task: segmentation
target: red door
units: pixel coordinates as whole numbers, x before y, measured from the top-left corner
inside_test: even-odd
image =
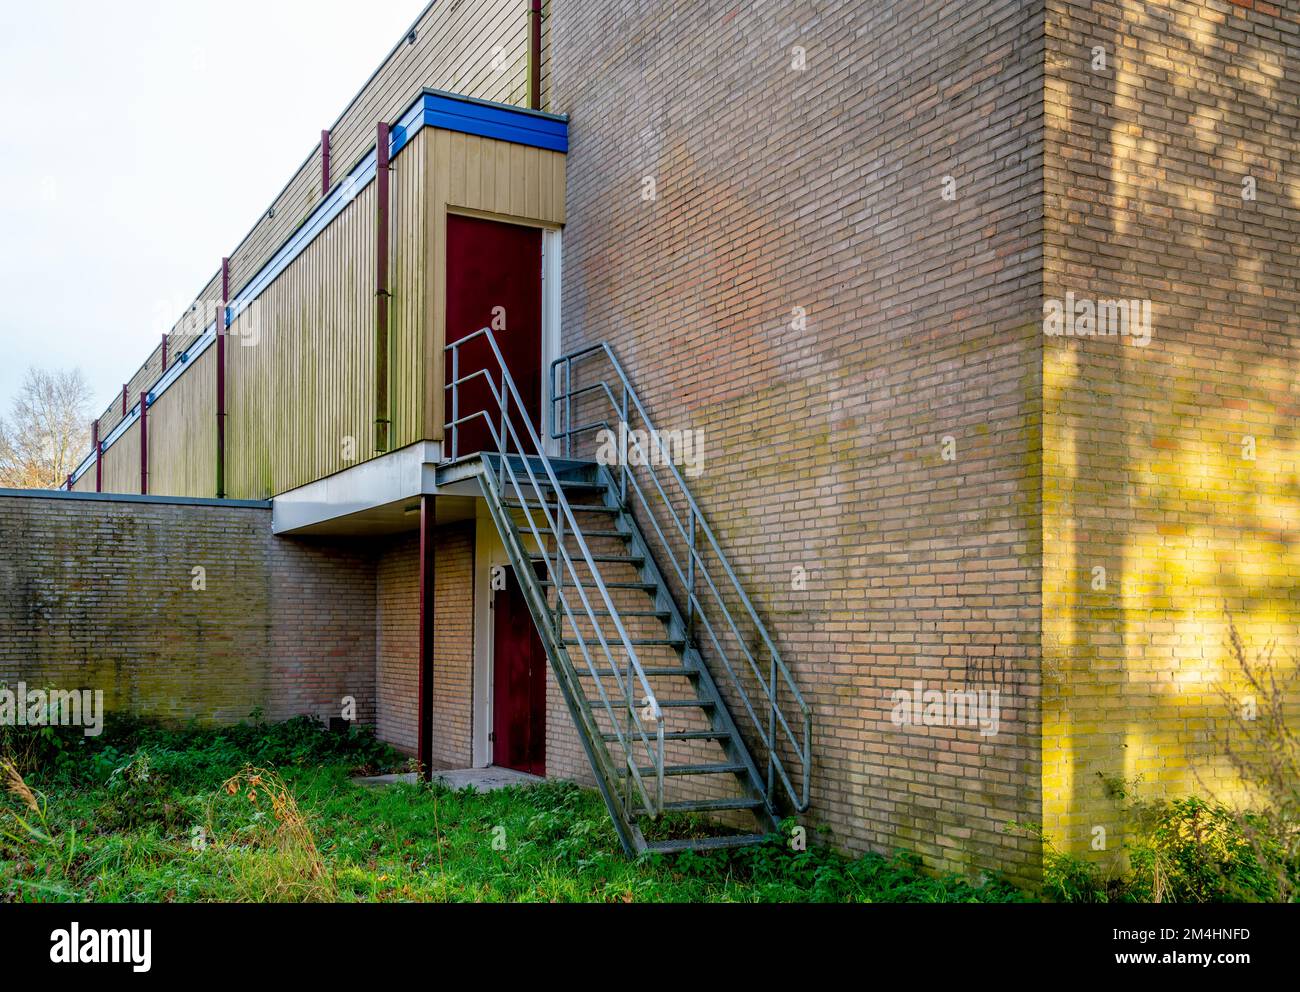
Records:
[[[447,219],[447,278],[446,339],[449,344],[490,326],[526,410],[540,438],[542,369],[541,326],[541,230],[450,214]],[[461,378],[485,368],[500,390],[500,368],[486,340],[478,339],[460,348],[457,375]],[[489,411],[499,432],[499,411],[488,384],[481,377],[460,387],[458,416],[462,418],[478,411]],[[456,453],[458,457],[482,450],[499,450],[483,418],[476,418],[460,427]],[[530,447],[527,434],[512,399],[510,403],[515,432],[525,447]],[[446,396],[446,422],[453,421],[450,390]],[[446,355],[446,383],[453,380],[450,354]],[[445,440],[449,451],[452,441],[450,430]],[[518,445],[507,442],[508,447],[518,451]]]
[[[493,598],[494,628],[493,651],[493,764],[541,776],[545,775],[545,750],[546,658],[544,649],[513,570],[505,568],[505,589],[496,590]]]

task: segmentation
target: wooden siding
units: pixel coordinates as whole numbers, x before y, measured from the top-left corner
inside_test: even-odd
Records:
[[[266,498],[349,467],[375,456],[375,282],[376,184],[370,184],[234,324],[228,348],[227,494],[236,498]],[[399,448],[418,440],[423,422],[423,343],[419,332],[423,290],[424,217],[423,166],[428,131],[422,131],[393,161],[391,196],[390,406],[392,447]]]
[[[149,488],[151,494],[208,497],[214,496],[216,482],[215,347],[210,346],[194,363],[151,407],[148,414]]]
[[[435,358],[425,365],[425,438],[442,440],[443,374],[442,350],[445,342],[446,216],[449,211],[490,217],[497,220],[541,226],[561,226],[564,222],[565,200],[565,156],[561,153],[444,130],[426,130],[434,150],[425,159],[429,194],[428,239],[433,249],[425,255],[426,280],[433,290],[428,296],[425,323],[427,353]]]
[[[431,3],[415,23],[416,43],[400,42],[331,128],[332,181],[336,184],[373,146],[377,122],[395,120],[425,87],[443,89],[486,100],[526,107],[528,99],[528,0],[465,0],[459,3]],[[258,272],[280,246],[321,201],[319,145],[231,253],[230,288],[233,294]],[[130,379],[128,409],[138,400],[139,392],[156,381],[161,349],[156,347],[147,361]],[[193,310],[180,315],[172,333],[168,356],[178,354],[205,325],[194,327]],[[114,396],[101,415],[101,436],[105,436],[122,420],[120,395]],[[195,298],[201,314],[221,297],[219,272]],[[549,4],[544,6],[543,94],[549,92]],[[214,268],[225,252],[214,249]]]
[[[551,33],[552,21],[550,0],[544,0],[542,7],[542,50],[541,79],[541,109],[551,110],[551,82],[552,54]]]
[[[103,460],[103,491],[111,493],[138,494],[141,490],[140,481],[140,432],[138,422],[126,431],[105,453]],[[93,468],[90,474],[93,489]]]
[[[205,286],[193,305],[174,324],[169,334],[168,358],[169,366],[199,337],[213,317],[220,300],[220,281],[219,274]],[[155,384],[162,371],[160,342],[128,382],[128,412],[138,401],[139,393]],[[100,416],[100,436],[105,437],[122,421],[121,394],[117,393]]]
[[[527,106],[528,0],[466,0],[460,4],[436,3],[424,12],[415,27],[417,38],[414,45],[400,44],[331,129],[331,179],[336,183],[374,145],[377,122],[396,120],[423,87],[442,89],[486,100],[522,106]],[[231,256],[232,289],[247,282],[320,201],[320,151],[318,147]]]
[[[371,182],[233,324],[227,344],[227,495],[234,498],[266,499],[374,457],[375,220],[377,184]],[[393,159],[390,213],[390,385],[391,447],[395,450],[425,438],[441,439],[446,217],[449,210],[538,226],[558,226],[564,222],[565,160],[561,153],[426,126]],[[215,347],[210,347],[152,406],[149,417],[150,493],[211,497],[215,488]],[[104,489],[111,492],[139,492],[138,427],[112,446],[105,460]],[[173,363],[206,323],[202,307],[191,321],[178,324],[168,352]],[[93,489],[93,469],[82,476],[78,490]]]

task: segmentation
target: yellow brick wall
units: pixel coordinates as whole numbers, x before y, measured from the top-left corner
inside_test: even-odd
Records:
[[[1107,830],[1106,859],[1119,851],[1123,817],[1104,780],[1141,780],[1136,795],[1145,798],[1193,793],[1229,800],[1244,798],[1222,743],[1229,726],[1220,684],[1235,692],[1225,622],[1230,615],[1252,651],[1276,640],[1278,656],[1300,655],[1300,255],[1300,129],[1300,15],[1257,2],[1252,8],[1211,0],[1152,3],[1049,1],[1047,15],[1044,297],[1150,299],[1153,335],[1147,347],[1113,338],[1047,338],[1044,343],[1043,636],[1043,818],[1054,841],[1078,853],[1088,852],[1095,827]],[[1255,178],[1257,199],[1242,199],[1245,176]],[[1105,50],[1105,68],[1094,64],[1097,47]]]
[[[684,5],[669,19],[655,8],[585,1],[556,5],[554,107],[574,120],[564,244],[563,349],[603,339],[613,344],[658,428],[702,430],[706,463],[690,486],[813,711],[811,808],[802,821],[847,851],[911,849],[942,869],[1034,872],[1041,859],[1033,839],[1007,833],[1007,822],[1038,819],[1039,487],[1041,338],[1035,317],[1040,295],[1042,15],[1016,0],[955,4]],[[920,680],[932,691],[1001,687],[1002,724],[990,737],[968,727],[898,725],[892,718],[892,694]],[[943,176],[955,177],[956,200],[943,199]],[[944,438],[952,437],[956,457],[944,459]]]

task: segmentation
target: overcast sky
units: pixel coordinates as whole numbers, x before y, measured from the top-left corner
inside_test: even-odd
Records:
[[[0,413],[6,413],[26,367],[82,368],[93,391],[92,416],[100,413],[149,353],[170,321],[181,314],[273,199],[424,7],[426,0],[220,0],[41,0],[0,6],[0,364]]]

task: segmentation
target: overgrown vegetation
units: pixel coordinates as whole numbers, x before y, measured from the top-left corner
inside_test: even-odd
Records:
[[[784,841],[742,850],[625,859],[598,794],[563,782],[483,794],[409,783],[370,789],[350,782],[351,775],[401,768],[401,757],[365,733],[332,734],[307,719],[276,725],[255,724],[219,730],[171,730],[132,721],[110,724],[101,738],[87,739],[66,732],[6,733],[0,743],[6,762],[6,793],[0,801],[0,900],[17,901],[664,901],[880,901],[947,902],[1024,901],[1032,898],[1004,882],[931,876],[914,855],[849,859],[817,846],[794,852]]]
[[[1278,834],[1274,814],[1245,815],[1197,797],[1155,804],[1131,800],[1132,786],[1116,782],[1107,788],[1131,816],[1125,872],[1109,875],[1092,863],[1057,852],[1044,837],[1045,872],[1042,892],[1029,894],[995,878],[973,880],[928,874],[912,853],[847,859],[817,844],[798,852],[783,840],[741,850],[624,859],[599,795],[564,782],[484,794],[412,783],[369,789],[351,782],[352,776],[402,769],[403,758],[366,732],[331,733],[307,718],[274,725],[254,723],[223,729],[171,729],[135,721],[111,721],[102,737],[88,739],[71,730],[0,731],[0,901],[211,901],[1000,902],[1045,900],[1069,902],[1292,900],[1300,877],[1292,833]],[[679,819],[672,828],[709,833],[704,822]]]
[[[1254,807],[1244,810],[1215,799],[1188,797],[1159,801],[1137,800],[1141,783],[1103,779],[1104,792],[1116,803],[1127,830],[1122,856],[1106,867],[1057,851],[1039,830],[1045,853],[1044,893],[1054,900],[1072,902],[1300,902],[1300,735],[1295,708],[1300,697],[1300,665],[1278,666],[1269,647],[1251,658],[1234,623],[1228,618],[1228,651],[1235,669],[1233,678],[1218,687],[1227,714],[1219,744]]]
[[[1227,732],[1223,735],[1222,749],[1240,779],[1258,801],[1258,813],[1236,818],[1242,834],[1252,847],[1257,859],[1269,873],[1279,900],[1290,902],[1300,899],[1300,757],[1300,660],[1293,658],[1285,669],[1274,661],[1272,644],[1251,658],[1234,623],[1229,618],[1229,648],[1243,692],[1233,692],[1229,685],[1220,685],[1220,692],[1229,716]]]
[[[1041,832],[1044,852],[1044,896],[1054,901],[1082,903],[1123,902],[1272,902],[1293,900],[1300,863],[1286,860],[1281,846],[1268,838],[1260,817],[1192,796],[1163,802],[1133,802],[1127,807],[1128,835],[1121,856],[1104,865],[1057,850]]]

